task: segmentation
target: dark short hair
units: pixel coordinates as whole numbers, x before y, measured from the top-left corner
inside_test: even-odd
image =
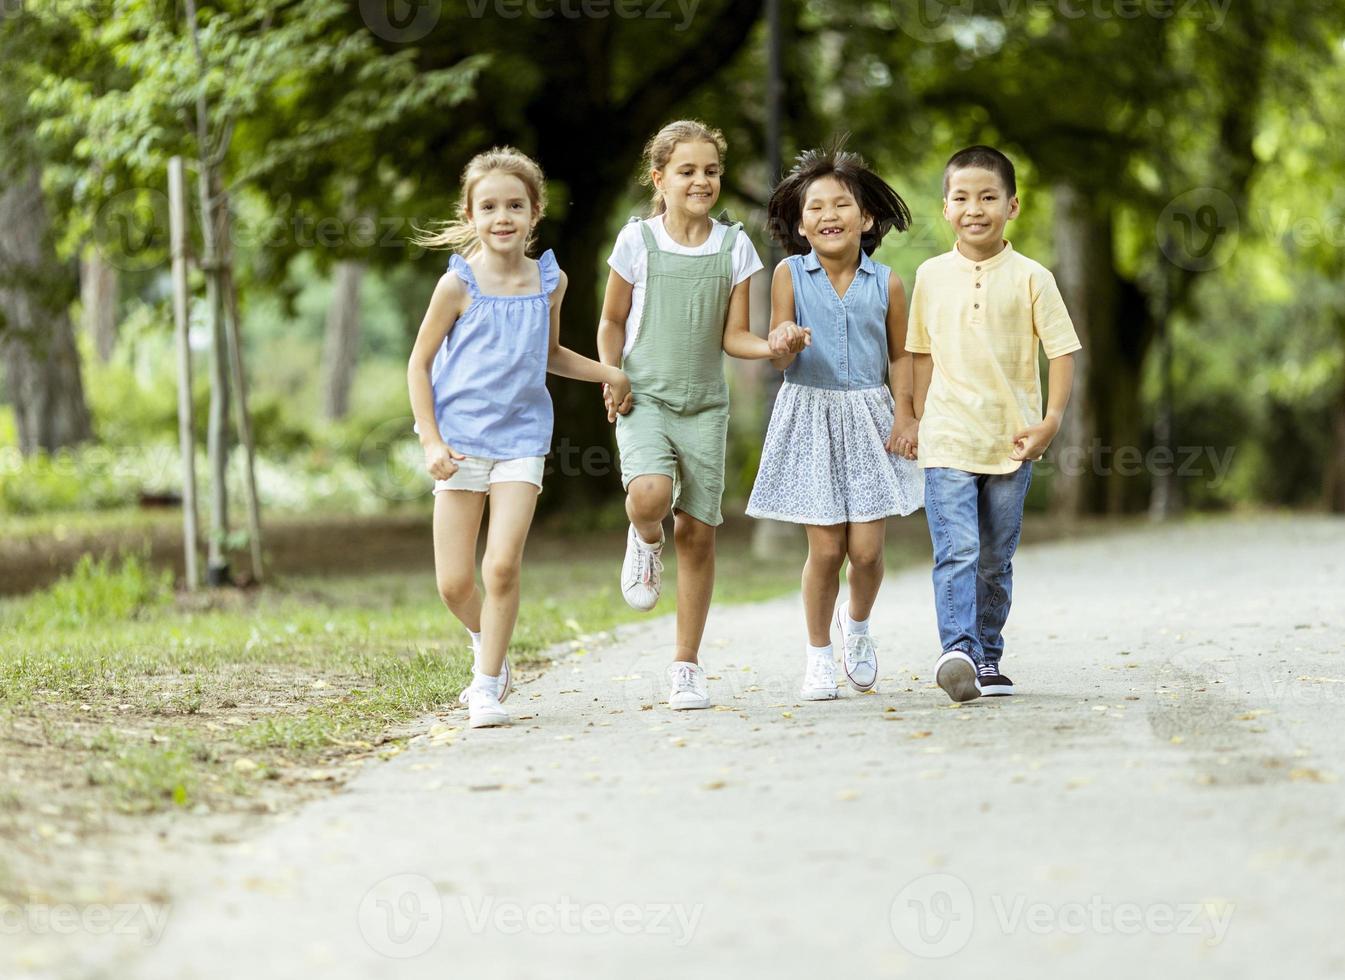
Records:
[[[834,177],[850,191],[861,211],[873,219],[872,228],[861,235],[861,249],[870,256],[890,230],[904,231],[911,226],[911,214],[904,200],[872,170],[861,155],[843,149],[844,138],[835,141],[830,147],[805,151],[796,158],[795,165],[776,187],[768,203],[768,227],[771,235],[789,254],[807,254],[812,248],[799,231],[805,196],[811,184],[824,177]]]
[[[1014,165],[1004,153],[990,146],[977,145],[960,150],[950,158],[944,169],[943,186],[944,197],[947,197],[950,177],[957,170],[974,167],[990,171],[998,176],[1004,184],[1008,198],[1016,195],[1016,177]]]

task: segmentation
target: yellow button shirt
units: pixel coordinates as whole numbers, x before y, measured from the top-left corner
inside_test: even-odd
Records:
[[[933,372],[919,431],[919,460],[923,467],[949,467],[984,475],[1014,472],[1022,463],[1010,458],[1016,433],[1043,420],[1037,342],[1051,359],[1082,348],[1051,271],[1016,251],[1007,241],[1002,251],[986,261],[972,261],[955,249],[926,261],[918,268],[909,314],[906,350],[932,356]]]

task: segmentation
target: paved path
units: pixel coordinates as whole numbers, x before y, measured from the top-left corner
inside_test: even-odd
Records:
[[[930,683],[935,635],[927,571],[890,575],[874,619],[883,676],[880,693],[817,704],[795,701],[803,654],[798,598],[713,611],[704,654],[716,710],[674,715],[661,702],[672,624],[659,618],[623,634],[618,644],[566,659],[513,695],[514,728],[426,739],[254,841],[221,849],[217,864],[188,873],[160,943],[128,959],[107,953],[89,977],[129,978],[650,977],[977,976],[1050,978],[1345,976],[1345,790],[1339,746],[1345,703],[1345,522],[1320,518],[1209,521],[1022,550],[1005,664],[1021,695],[954,706]]]

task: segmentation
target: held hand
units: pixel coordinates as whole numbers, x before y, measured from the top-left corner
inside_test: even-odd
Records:
[[[1047,449],[1058,430],[1058,425],[1048,419],[1023,429],[1014,436],[1014,448],[1010,455],[1014,461],[1030,461],[1039,460]]]
[[[624,415],[629,414],[633,406],[633,398],[629,378],[622,372],[620,381],[615,384],[602,384],[603,397],[609,423],[615,423],[618,414]]]
[[[427,472],[436,480],[449,480],[459,469],[456,460],[464,460],[466,456],[457,452],[442,442],[425,450]]]
[[[803,328],[791,321],[784,321],[768,334],[768,343],[773,356],[781,356],[799,353],[811,344],[811,329]]]
[[[919,420],[911,420],[904,424],[899,420],[894,420],[893,428],[887,442],[887,452],[900,455],[907,460],[916,460],[918,453],[918,442]]]

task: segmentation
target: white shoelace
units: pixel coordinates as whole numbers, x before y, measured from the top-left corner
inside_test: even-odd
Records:
[[[663,568],[660,556],[642,542],[638,542],[635,569],[636,578],[641,584],[649,585],[655,573],[661,575]]]
[[[846,651],[848,664],[853,667],[862,664],[874,665],[874,654],[872,642],[866,634],[858,634],[851,637],[848,643]]]
[[[680,664],[674,669],[672,682],[674,689],[678,692],[696,692],[696,672],[690,664]]]
[[[808,687],[818,687],[835,686],[835,669],[834,662],[826,658],[817,657],[809,660],[806,682]]]

